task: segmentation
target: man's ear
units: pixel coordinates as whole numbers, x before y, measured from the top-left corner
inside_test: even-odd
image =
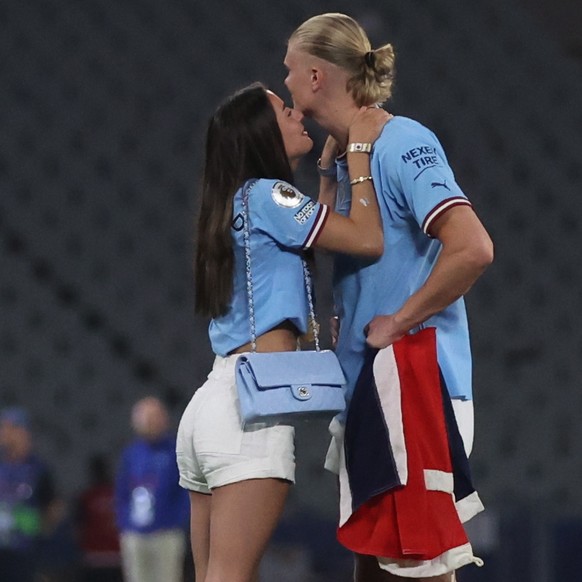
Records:
[[[324,76],[321,69],[315,67],[311,69],[311,83],[312,91],[315,92],[321,89],[322,85],[323,78]]]

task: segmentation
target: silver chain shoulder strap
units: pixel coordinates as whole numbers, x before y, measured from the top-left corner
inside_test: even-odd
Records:
[[[246,183],[243,188],[242,203],[243,201],[243,212],[242,212],[244,228],[243,237],[244,241],[245,259],[246,284],[251,338],[251,346],[252,352],[256,352],[256,325],[251,265],[250,238],[250,221],[249,200],[250,192],[258,180],[254,180]],[[315,347],[316,351],[320,351],[319,335],[318,328],[315,316],[313,301],[312,280],[308,264],[302,256],[301,258],[305,285],[309,310],[309,324],[313,330]]]

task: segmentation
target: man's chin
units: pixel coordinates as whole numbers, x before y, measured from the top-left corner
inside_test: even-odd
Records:
[[[305,115],[305,108],[299,103],[297,103],[292,97],[293,109],[294,109],[300,112],[304,115]]]
[[[295,109],[301,113],[304,117],[310,118],[313,116],[313,112],[310,108],[301,106],[300,104],[295,104],[294,102],[294,109]]]

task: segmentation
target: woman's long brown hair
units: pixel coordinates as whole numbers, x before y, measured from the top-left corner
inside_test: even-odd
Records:
[[[196,312],[213,318],[226,314],[232,297],[234,257],[231,232],[233,200],[236,191],[249,179],[270,178],[292,182],[293,177],[274,110],[262,84],[255,83],[235,93],[220,105],[210,120],[206,138],[206,152],[201,201],[198,224],[195,266]]]

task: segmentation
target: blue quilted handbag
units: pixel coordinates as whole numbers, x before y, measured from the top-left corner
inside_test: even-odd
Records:
[[[297,420],[316,418],[330,418],[345,408],[344,388],[345,378],[335,353],[329,350],[263,353],[251,353],[239,356],[236,366],[236,376],[240,413],[243,424],[268,421],[290,424]]]
[[[239,356],[235,371],[240,413],[242,425],[260,422],[276,422],[284,424],[293,424],[297,421],[313,418],[331,418],[345,409],[344,389],[345,377],[335,353],[328,350],[320,350],[318,330],[314,311],[311,278],[307,262],[303,260],[303,271],[309,309],[310,325],[314,333],[315,350],[305,351],[256,353],[256,330],[250,253],[249,192],[251,185],[243,189],[243,211],[245,258],[252,352]]]

